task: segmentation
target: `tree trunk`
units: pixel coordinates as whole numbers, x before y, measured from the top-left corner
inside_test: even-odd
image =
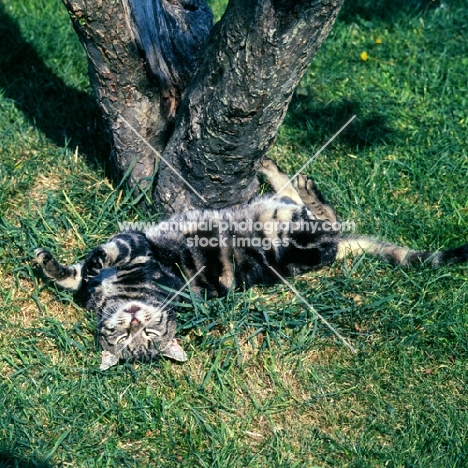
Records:
[[[114,145],[114,163],[120,174],[130,171],[133,183],[146,190],[157,165],[157,156],[118,118],[120,114],[163,155],[156,177],[152,182],[153,200],[157,208],[172,212],[203,206],[220,207],[244,202],[253,197],[257,189],[256,171],[262,158],[274,140],[295,88],[311,60],[330,31],[343,0],[231,0],[223,17],[207,39],[213,17],[203,0],[64,0],[72,16],[73,23],[86,49],[89,58],[91,83],[111,129]]]
[[[158,152],[162,153],[174,128],[175,111],[180,101],[181,94],[194,70],[201,52],[212,26],[212,12],[202,1],[124,0],[63,0],[69,12],[74,27],[87,53],[91,86],[101,109],[110,134],[112,143],[111,162],[116,178],[126,177],[130,186],[138,188],[136,194],[149,190],[158,166],[158,156],[134,132],[125,122],[129,123]]]

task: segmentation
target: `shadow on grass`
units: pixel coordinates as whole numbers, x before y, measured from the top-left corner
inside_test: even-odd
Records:
[[[5,10],[5,6],[0,2],[0,87],[5,97],[14,101],[17,108],[22,111],[32,124],[43,132],[52,142],[61,147],[67,145],[73,149],[78,146],[81,152],[92,162],[108,154],[110,149],[98,107],[92,96],[68,85],[49,68],[45,64],[33,46],[23,38],[17,23]]]
[[[325,105],[315,104],[313,99],[308,98],[294,97],[289,108],[287,117],[284,123],[285,127],[302,129],[307,128],[311,143],[324,143],[344,125],[354,114],[358,117],[338,136],[340,142],[354,149],[384,144],[390,144],[396,139],[401,137],[400,132],[390,126],[386,116],[376,113],[365,114],[362,110],[362,106],[358,101],[344,100]]]
[[[339,20],[348,23],[354,22],[358,17],[368,21],[377,20],[381,20],[387,22],[392,22],[398,16],[405,14],[424,14],[428,9],[437,8],[441,5],[441,0],[356,0],[352,1],[345,1],[339,15]]]
[[[52,468],[52,465],[47,462],[28,459],[23,458],[18,455],[15,450],[10,450],[2,447],[0,450],[0,468]]]

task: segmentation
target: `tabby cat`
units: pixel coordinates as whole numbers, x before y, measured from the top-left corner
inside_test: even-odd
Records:
[[[260,169],[276,192],[281,192],[281,197],[273,196],[258,198],[247,204],[219,210],[196,210],[177,215],[145,231],[123,231],[89,253],[84,262],[69,266],[60,265],[45,249],[36,249],[35,256],[45,275],[61,287],[74,291],[80,290],[85,293],[87,308],[95,311],[99,320],[98,330],[100,343],[103,348],[101,370],[114,366],[121,359],[150,359],[163,355],[178,361],[185,361],[187,357],[175,338],[176,326],[176,313],[167,300],[167,289],[180,290],[192,278],[191,287],[197,293],[211,297],[224,296],[230,288],[248,288],[255,284],[272,284],[280,281],[280,276],[292,276],[325,266],[346,256],[367,252],[397,265],[424,263],[437,266],[468,261],[468,245],[436,253],[415,251],[367,237],[344,237],[338,230],[336,213],[317,189],[312,180],[300,175],[291,182],[272,160],[266,159]]]

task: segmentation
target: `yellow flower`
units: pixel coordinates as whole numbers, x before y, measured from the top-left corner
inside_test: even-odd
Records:
[[[367,51],[366,53],[365,51],[361,53],[360,57],[362,61],[367,61],[369,57],[367,53]]]
[[[375,42],[377,43],[375,44],[382,44],[382,41],[380,37],[376,38]]]

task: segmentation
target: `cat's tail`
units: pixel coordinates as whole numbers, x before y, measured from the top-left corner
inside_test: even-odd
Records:
[[[379,257],[383,260],[392,264],[401,266],[419,264],[431,265],[436,267],[450,264],[454,264],[468,262],[468,244],[446,250],[435,252],[427,252],[414,250],[368,237],[354,236],[340,239],[338,243],[338,249],[336,258],[339,260],[349,256],[365,254],[370,254]]]

